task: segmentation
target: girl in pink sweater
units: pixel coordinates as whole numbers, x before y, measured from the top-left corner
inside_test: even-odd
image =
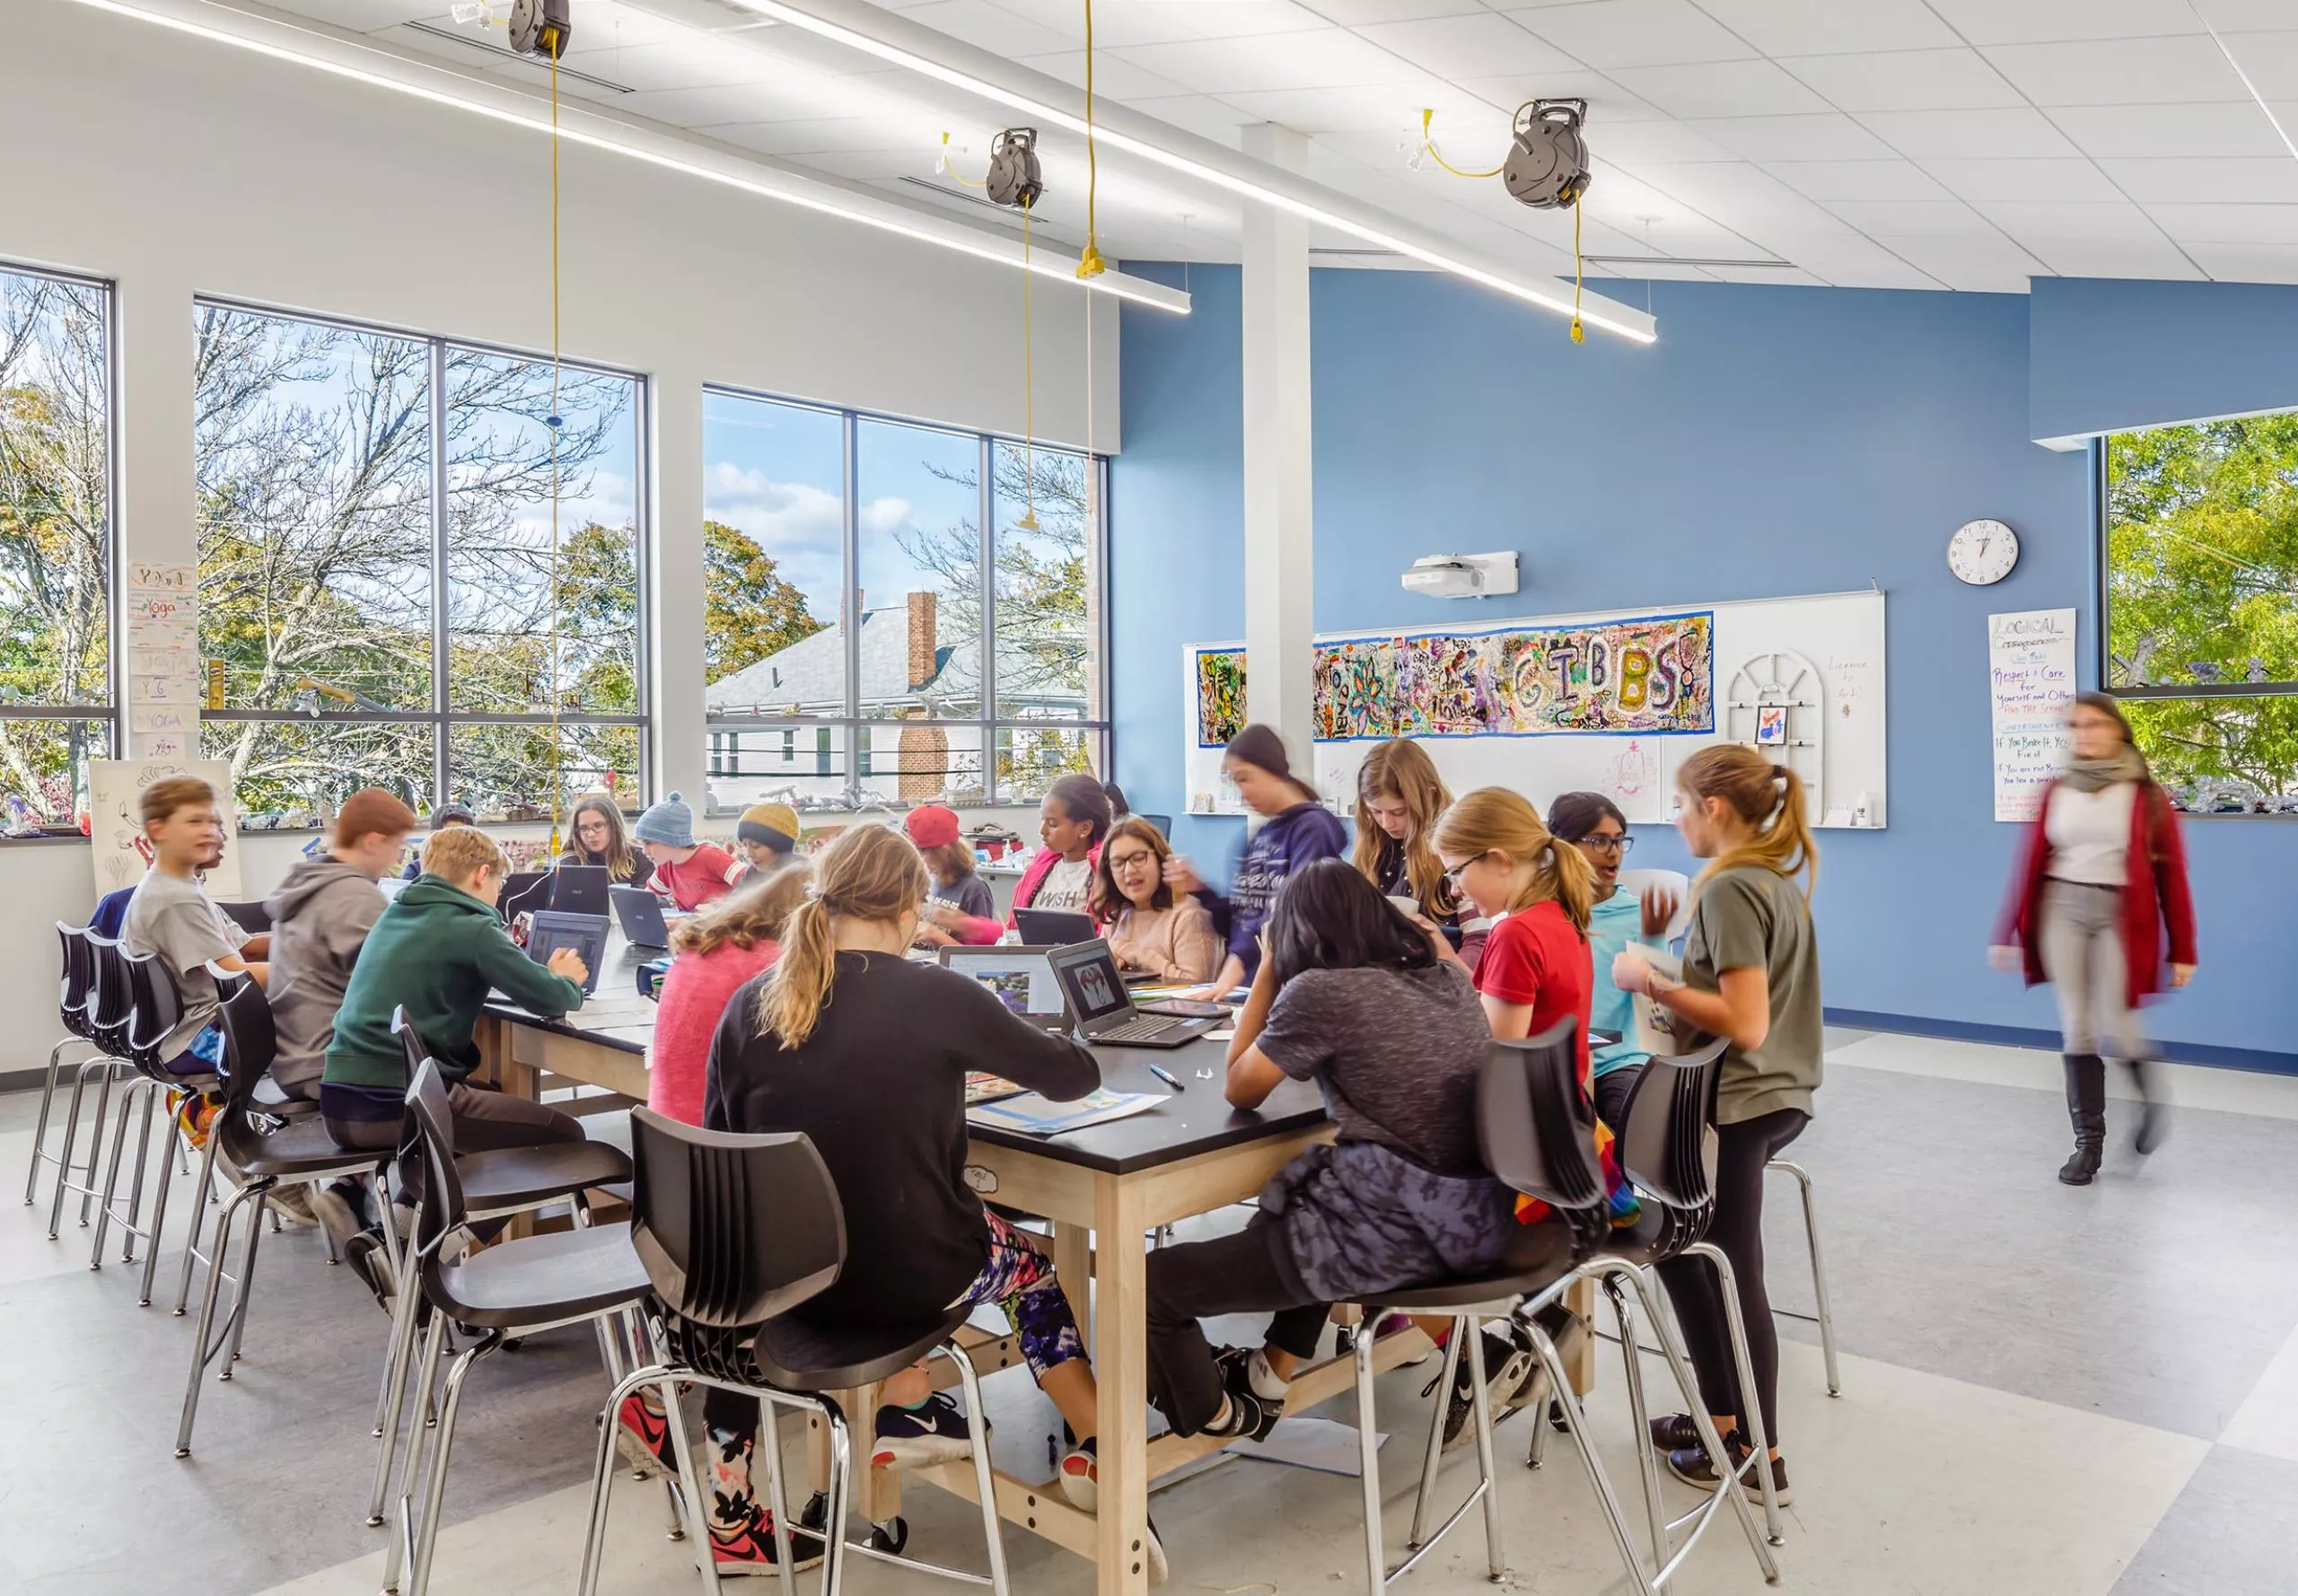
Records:
[[[677,926],[671,938],[676,957],[662,984],[650,1060],[648,1107],[687,1124],[701,1125],[707,1061],[715,1034],[732,996],[743,984],[772,965],[778,954],[781,925],[808,895],[811,868],[800,863],[734,890]]]

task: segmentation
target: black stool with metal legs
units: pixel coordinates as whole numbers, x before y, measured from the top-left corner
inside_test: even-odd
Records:
[[[1821,1340],[1828,1392],[1830,1397],[1839,1397],[1841,1389],[1836,1336],[1817,1223],[1812,1178],[1801,1164],[1783,1158],[1768,1161],[1766,1172],[1790,1174],[1798,1186],[1815,1298],[1815,1317]]]
[[[649,1386],[661,1391],[682,1473],[708,1591],[719,1588],[676,1396],[679,1382],[697,1383],[758,1398],[764,1419],[754,1454],[766,1465],[776,1557],[785,1595],[795,1588],[791,1523],[778,1441],[777,1411],[785,1406],[822,1418],[831,1452],[825,1520],[823,1596],[838,1596],[848,1552],[987,1587],[996,1596],[1008,1596],[1008,1580],[978,1372],[955,1338],[970,1311],[955,1307],[933,1322],[858,1329],[814,1328],[791,1311],[833,1284],[846,1257],[842,1210],[830,1176],[811,1141],[802,1135],[729,1135],[687,1127],[640,1107],[632,1110],[634,1244],[653,1285],[648,1306],[665,1356],[623,1380],[609,1399],[595,1469],[579,1596],[595,1591],[618,1412],[627,1396]],[[990,1566],[987,1577],[899,1556],[844,1537],[853,1479],[847,1420],[830,1393],[873,1385],[936,1353],[956,1364],[975,1440],[971,1451]]]
[[[445,1480],[463,1390],[472,1367],[506,1340],[627,1313],[644,1302],[650,1285],[625,1226],[583,1229],[504,1241],[474,1254],[465,1251],[473,1236],[454,1153],[449,1092],[434,1061],[426,1061],[409,1089],[408,1106],[417,1124],[424,1180],[417,1227],[401,1299],[420,1298],[426,1320],[420,1381],[407,1407],[410,1437],[399,1498],[399,1521],[388,1545],[382,1590],[398,1592],[405,1571],[409,1596],[426,1592],[442,1514]],[[480,1337],[457,1356],[439,1394],[435,1434],[426,1448],[425,1422],[451,1322]],[[415,1499],[418,1478],[424,1483],[420,1510]]]
[[[174,1145],[180,1124],[171,1111],[165,1136],[166,1149],[150,1228],[140,1223],[143,1189],[148,1170],[151,1123],[154,1110],[171,1092],[200,1094],[218,1083],[213,1073],[177,1074],[165,1067],[171,1057],[164,1048],[182,1016],[175,980],[155,954],[135,954],[123,944],[92,939],[98,964],[99,1008],[108,1015],[125,1008],[127,1018],[114,1036],[115,1050],[136,1073],[118,1095],[111,1152],[98,1207],[91,1269],[100,1268],[107,1228],[116,1223],[122,1229],[122,1262],[134,1263],[134,1244],[140,1239],[148,1242],[138,1304],[149,1305],[169,1195],[176,1167]],[[124,1211],[118,1203],[118,1188],[130,1121],[140,1101],[142,1109],[128,1194]]]
[[[250,976],[209,964],[222,997],[223,1064],[219,1077],[225,1097],[210,1126],[209,1148],[222,1147],[223,1163],[235,1188],[219,1213],[207,1258],[207,1270],[175,1450],[178,1459],[189,1456],[204,1370],[220,1358],[219,1380],[232,1380],[248,1315],[264,1207],[278,1184],[349,1177],[374,1171],[382,1161],[373,1153],[350,1153],[337,1144],[320,1120],[306,1118],[268,1131],[262,1122],[271,1118],[255,1105],[255,1091],[276,1054],[276,1033],[266,995]],[[234,1284],[233,1301],[221,1332],[216,1334],[215,1311],[235,1218],[251,1204],[251,1215]]]
[[[67,1034],[51,1048],[27,1173],[26,1205],[35,1204],[39,1171],[45,1163],[57,1171],[48,1237],[56,1240],[66,1191],[83,1193],[83,1224],[87,1222],[88,1203],[97,1195],[96,1177],[109,1092],[121,1064],[110,1052],[96,1022],[98,963],[90,929],[57,923],[63,960],[59,983],[59,1016]],[[94,1055],[75,1065],[59,1153],[48,1152],[48,1133],[65,1049],[83,1045],[96,1049]],[[84,1167],[74,1162],[85,1092],[92,1078],[99,1082],[98,1103]]]

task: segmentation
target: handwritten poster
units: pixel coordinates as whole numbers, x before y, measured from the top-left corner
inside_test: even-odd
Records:
[[[232,901],[241,898],[235,809],[231,801],[231,768],[229,761],[155,758],[90,762],[91,836],[95,885],[99,895],[136,883],[151,864],[151,847],[144,834],[139,810],[141,793],[154,782],[168,776],[189,776],[206,780],[220,796],[224,835],[223,859],[203,877],[210,896],[219,900]]]
[[[2039,815],[2042,792],[2064,766],[2069,745],[2066,715],[2075,692],[2076,614],[2073,608],[1991,615],[1988,618],[1995,814],[1997,821],[2029,822]]]
[[[197,570],[195,563],[129,561],[126,572],[126,619],[129,664],[128,685],[129,729],[145,754],[159,758],[180,758],[195,738],[198,705],[206,695],[205,673],[196,651],[197,619]]]

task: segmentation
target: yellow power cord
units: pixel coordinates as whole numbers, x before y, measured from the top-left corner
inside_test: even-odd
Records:
[[[1584,343],[1584,332],[1581,318],[1581,301],[1583,267],[1581,252],[1581,227],[1582,207],[1575,199],[1573,208],[1574,222],[1574,245],[1575,269],[1574,313],[1570,329],[1571,340],[1576,345]]]
[[[1040,527],[1034,514],[1033,397],[1033,352],[1031,308],[1031,226],[1032,207],[1026,204],[1022,206],[1023,216],[1023,253],[1022,265],[1025,399],[1025,514],[1015,522],[1016,530],[1036,532]]]
[[[1430,134],[1430,127],[1434,110],[1424,108],[1422,131],[1424,149],[1445,171],[1462,178],[1479,180],[1498,176],[1504,169],[1504,165],[1484,171],[1471,171],[1453,167],[1438,151]]]
[[[548,847],[549,858],[556,859],[561,848],[561,794],[563,786],[563,742],[560,732],[561,694],[559,679],[561,602],[559,513],[559,443],[564,422],[560,413],[561,355],[561,232],[558,62],[563,42],[555,28],[544,31],[541,40],[549,55],[552,122],[550,176],[551,189],[551,308],[553,369],[550,411],[547,422],[550,443],[551,504],[551,630],[550,634],[551,743],[551,826]]]
[[[1093,41],[1092,0],[1083,0],[1085,61],[1085,113],[1089,169],[1088,200],[1088,233],[1075,274],[1081,280],[1104,274],[1107,264],[1098,249],[1096,227],[1097,155],[1093,127],[1094,101],[1093,80]]]
[[[942,151],[941,155],[941,166],[943,171],[967,187],[986,188],[986,180],[978,181],[966,179],[957,170],[949,159],[950,134],[945,130],[941,136]]]

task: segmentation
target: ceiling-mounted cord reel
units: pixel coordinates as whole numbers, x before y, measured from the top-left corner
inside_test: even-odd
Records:
[[[1032,209],[1046,191],[1036,147],[1039,133],[1035,127],[1012,127],[998,133],[993,142],[986,189],[987,197],[997,205],[1027,210]]]
[[[564,57],[571,38],[571,0],[513,0],[507,25],[511,48],[515,54],[555,60]]]
[[[1513,143],[1502,169],[1503,183],[1513,198],[1535,209],[1567,208],[1575,205],[1587,189],[1592,176],[1583,129],[1589,107],[1584,99],[1541,99],[1520,106],[1515,118]]]

